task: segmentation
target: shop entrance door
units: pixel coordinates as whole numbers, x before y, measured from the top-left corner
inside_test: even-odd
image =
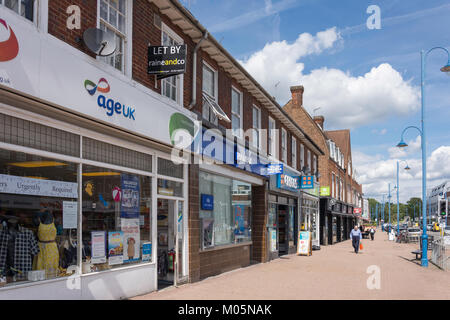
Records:
[[[164,198],[158,198],[157,211],[157,233],[158,249],[157,256],[158,278],[158,290],[174,285],[176,286],[180,283],[187,281],[187,271],[184,253],[186,246],[186,241],[185,207],[184,201]]]
[[[288,237],[288,225],[289,221],[288,216],[288,207],[284,205],[279,205],[278,208],[278,237],[279,255],[285,255],[288,253],[289,245],[287,235]]]

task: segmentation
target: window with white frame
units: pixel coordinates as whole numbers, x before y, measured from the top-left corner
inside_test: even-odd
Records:
[[[183,75],[177,75],[161,79],[161,93],[166,97],[181,105],[182,103],[182,85]],[[173,46],[183,44],[183,40],[175,33],[163,23],[161,32],[162,38],[161,42],[163,46]]]
[[[313,174],[315,175],[317,172],[317,159],[316,155],[313,155]]]
[[[300,163],[301,167],[300,170],[304,170],[303,169],[305,165],[304,157],[305,155],[304,149],[304,145],[302,143],[300,146]]]
[[[207,94],[211,99],[217,102],[217,85],[216,87],[217,79],[217,71],[216,71],[204,63],[203,66],[202,87],[203,93]],[[203,104],[202,113],[203,119],[208,121],[217,125],[218,123],[218,119],[214,112],[213,112],[208,104],[204,102]]]
[[[310,171],[311,171],[312,168],[311,163],[311,152],[309,149],[307,152],[307,165]]]
[[[295,169],[297,169],[297,142],[295,137],[292,137],[292,148],[291,146],[292,152],[291,151],[292,156],[292,167]]]
[[[99,28],[102,30],[113,35],[116,43],[116,50],[112,55],[105,57],[100,57],[104,62],[123,72],[125,71],[125,50],[127,39],[127,30],[126,23],[127,17],[126,0],[98,0],[100,6],[99,13],[100,11]]]
[[[268,126],[269,130],[268,139],[268,154],[271,156],[276,156],[276,125],[275,120],[270,117],[269,116],[269,121]]]
[[[335,197],[335,175],[336,174],[332,173],[331,189],[331,194],[334,199]]]
[[[36,10],[35,6],[37,2],[34,0],[0,0],[0,5],[5,6],[5,7],[10,9],[28,20],[33,21],[35,20],[35,10]]]
[[[242,110],[243,112],[242,103],[242,96],[241,92],[232,87],[231,92],[232,116],[232,130],[234,135],[238,137],[242,138],[243,133],[242,128]]]
[[[287,162],[287,133],[285,129],[283,128],[282,127],[281,136],[281,161],[285,163]]]
[[[261,111],[258,107],[254,106],[253,107],[252,116],[253,132],[253,146],[259,149],[261,145],[260,142],[260,137],[261,131],[260,133],[261,125]]]

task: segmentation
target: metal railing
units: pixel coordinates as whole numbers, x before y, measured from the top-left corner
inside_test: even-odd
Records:
[[[450,270],[450,245],[444,243],[444,238],[442,237],[437,239],[432,242],[432,249],[431,262],[443,270],[446,271]]]

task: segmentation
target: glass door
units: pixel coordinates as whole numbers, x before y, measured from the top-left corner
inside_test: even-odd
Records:
[[[177,203],[176,208],[177,208],[176,213],[177,228],[176,229],[176,243],[175,276],[175,281],[174,285],[176,286],[181,283],[187,282],[188,274],[186,258],[187,240],[186,234],[187,226],[187,219],[185,219],[185,205],[184,201],[180,200],[176,200]]]

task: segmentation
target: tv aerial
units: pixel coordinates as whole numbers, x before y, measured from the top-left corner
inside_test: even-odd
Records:
[[[84,31],[83,36],[83,40],[87,47],[98,56],[108,56],[114,53],[116,49],[116,44],[113,33],[108,33],[100,29],[94,28],[89,28]]]

